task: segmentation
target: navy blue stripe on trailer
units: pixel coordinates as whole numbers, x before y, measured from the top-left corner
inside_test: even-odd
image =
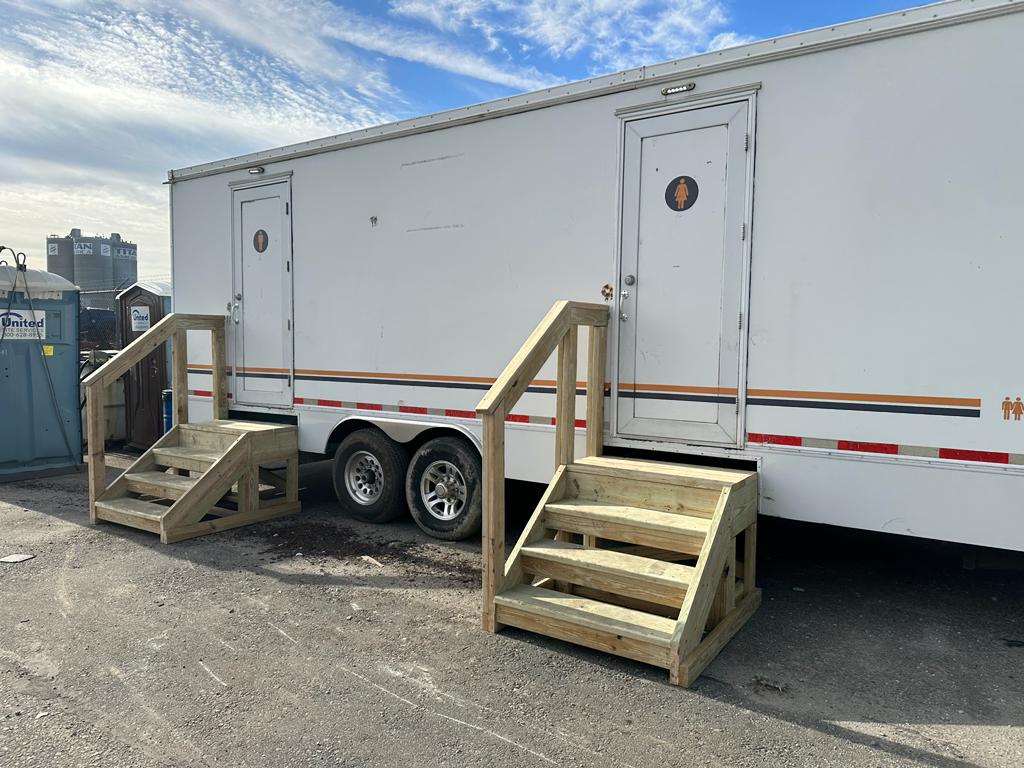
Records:
[[[746,400],[747,404],[753,406],[785,407],[868,412],[917,414],[975,418],[980,418],[981,412],[979,408],[897,404],[861,402],[805,400],[751,397]]]
[[[918,405],[914,404],[757,397],[747,397],[746,405],[762,407],[775,407],[923,415],[948,416],[964,418],[981,418],[981,408],[969,406],[963,407],[940,405]],[[492,386],[488,383],[476,382],[442,381],[405,378],[401,379],[340,376],[316,374],[297,374],[293,377],[298,381],[384,385],[486,391]],[[619,396],[625,398],[668,401],[697,402],[731,405],[737,403],[736,395],[653,391],[620,390]],[[246,378],[283,380],[289,378],[287,373],[253,372],[236,372]],[[530,393],[554,394],[555,388],[551,386],[531,385],[525,390]],[[211,375],[211,370],[203,368],[189,368],[189,374]],[[586,394],[586,389],[577,387],[576,394],[582,396]],[[607,386],[604,392],[609,393]]]
[[[722,404],[736,404],[738,398],[734,395],[696,394],[686,393],[631,391],[620,390],[619,396],[623,398],[660,400],[695,402],[702,402]]]

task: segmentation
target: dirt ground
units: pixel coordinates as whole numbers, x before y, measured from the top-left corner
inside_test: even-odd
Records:
[[[297,517],[168,546],[145,533],[108,524],[87,525],[85,475],[0,484],[0,554],[29,553],[34,560],[0,566],[0,766],[114,767],[485,766],[904,766],[1024,766],[1024,575],[1021,557],[1004,557],[1001,570],[963,569],[963,547],[764,520],[758,542],[764,605],[691,690],[671,687],[664,671],[513,630],[490,636],[479,629],[479,543],[448,544],[428,539],[410,521],[379,528],[339,517],[324,464],[302,469],[304,511]]]

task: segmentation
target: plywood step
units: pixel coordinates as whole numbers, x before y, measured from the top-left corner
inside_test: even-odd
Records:
[[[567,499],[545,505],[545,526],[551,529],[596,536],[605,539],[630,543],[690,554],[699,554],[710,526],[710,521],[706,518],[670,512],[666,512],[589,499]]]
[[[155,460],[158,465],[177,469],[204,472],[216,461],[221,457],[220,453],[206,449],[194,447],[179,447],[175,446],[154,448],[153,453]]]
[[[178,499],[194,486],[198,478],[187,477],[156,471],[147,471],[143,472],[129,472],[125,474],[126,487],[129,491],[145,495],[168,499]]]
[[[670,619],[551,590],[524,585],[519,585],[495,597],[496,619],[498,623],[516,627],[667,668],[670,660],[670,647],[676,622]]]
[[[544,539],[521,548],[522,566],[526,573],[605,591],[661,605],[673,606],[677,609],[681,605],[695,569],[690,566],[639,557],[610,550],[587,547],[574,543]]]
[[[97,518],[103,520],[133,527],[152,532],[159,533],[161,529],[161,518],[167,512],[168,507],[139,499],[125,497],[105,500],[97,500],[95,504]]]

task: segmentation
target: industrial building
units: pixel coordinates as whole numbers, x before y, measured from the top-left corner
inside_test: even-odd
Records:
[[[51,235],[47,237],[47,270],[60,276],[77,285],[81,290],[81,306],[111,310],[115,310],[115,297],[117,293],[136,282],[138,278],[137,245],[122,238],[119,233],[113,233],[108,237],[100,235],[91,236],[83,235],[81,229],[73,228],[67,236]]]

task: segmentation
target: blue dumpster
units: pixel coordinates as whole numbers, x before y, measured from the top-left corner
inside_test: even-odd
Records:
[[[79,288],[60,276],[43,271],[0,264],[0,481],[73,471],[82,464],[82,444],[79,393],[79,341],[78,332]]]

